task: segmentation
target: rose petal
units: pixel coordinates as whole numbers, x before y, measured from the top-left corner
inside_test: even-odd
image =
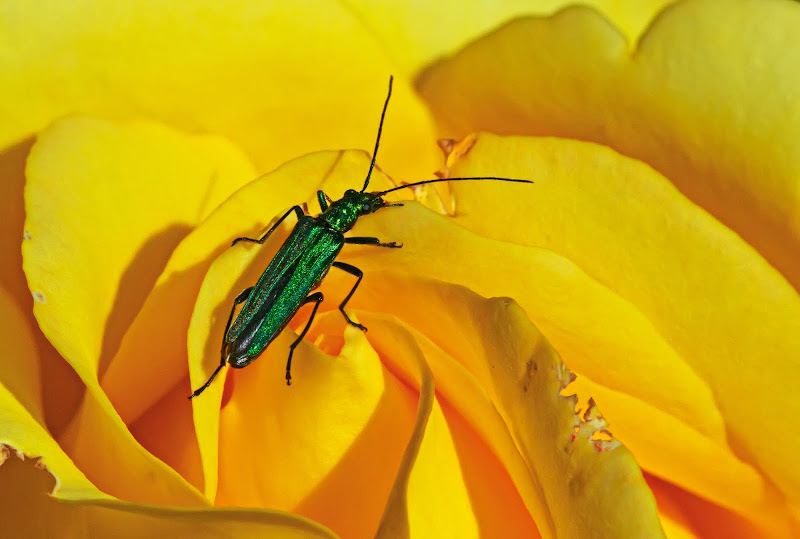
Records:
[[[727,527],[759,531],[748,536],[790,537],[791,524],[787,517],[785,501],[781,495],[762,475],[755,467],[738,459],[728,447],[722,446],[672,416],[659,410],[651,404],[620,392],[612,391],[582,376],[571,387],[580,395],[590,395],[602,406],[615,437],[625,442],[642,468],[652,474],[649,484],[660,479],[670,492],[680,492],[679,500],[704,500],[707,511],[699,510],[692,513],[692,526]],[[655,491],[661,515],[663,493]]]
[[[477,380],[449,355],[443,352],[442,348],[454,353],[463,353],[463,348],[451,349],[453,338],[449,326],[440,322],[448,318],[440,313],[441,308],[461,312],[465,309],[457,303],[448,304],[447,287],[442,290],[430,286],[419,291],[419,280],[409,276],[403,278],[391,272],[369,272],[348,304],[348,309],[358,309],[359,316],[370,329],[368,336],[371,343],[379,350],[384,361],[393,366],[392,372],[403,373],[408,384],[418,387],[415,363],[397,359],[416,356],[412,354],[400,354],[396,352],[405,341],[402,334],[410,331],[428,366],[436,380],[437,399],[446,401],[443,409],[457,449],[472,508],[482,530],[491,536],[508,534],[530,536],[538,533],[530,517],[546,529],[549,516],[537,486],[532,482],[529,471],[508,431],[508,427]],[[325,279],[324,288],[331,298],[345,297],[352,286],[352,281],[337,271]],[[434,333],[436,345],[419,331],[405,325],[400,330],[387,326],[385,319],[363,311],[397,313],[409,323]],[[474,476],[471,472],[477,470],[498,469],[497,473],[479,473]],[[478,489],[475,484],[492,483]],[[421,293],[425,295],[424,301],[417,296]],[[491,493],[486,500],[483,493]]]
[[[54,491],[56,496],[68,498],[80,498],[88,496],[103,497],[63,451],[44,427],[39,384],[39,367],[35,349],[32,345],[33,337],[23,317],[6,291],[0,287],[0,330],[0,339],[4,344],[4,356],[0,363],[0,446],[6,445],[21,453],[32,456],[44,456],[41,464],[47,466],[57,481]],[[1,463],[7,455],[0,453],[0,477],[4,476],[7,468]]]
[[[722,502],[758,521],[774,535],[786,535],[785,516],[776,509],[781,503],[775,496],[775,492],[752,467],[737,460],[728,449],[645,401],[636,399],[593,382],[582,375],[570,387],[571,392],[591,396],[603,405],[606,416],[612,418],[612,431],[617,438],[625,441],[641,465],[662,475],[679,484],[687,484],[703,495]],[[454,317],[452,322],[435,307],[441,303],[456,311],[467,311],[467,307],[459,307],[452,298],[435,289],[420,288],[419,284],[391,273],[370,271],[349,304],[353,308],[390,311],[423,329],[454,355],[469,354],[467,344],[461,351],[451,343],[463,322]],[[507,446],[501,443],[507,434],[493,427],[491,415],[480,411],[480,393],[463,380],[453,386],[458,377],[458,371],[448,367],[434,350],[421,344],[437,381],[437,391],[470,418],[483,439],[488,441],[513,478],[528,508],[540,524],[547,521],[547,513],[517,465]],[[349,290],[333,275],[326,280],[327,289],[334,288],[333,297],[343,296]],[[370,339],[374,341],[375,333],[370,323]],[[721,498],[720,492],[728,493]],[[417,341],[426,342],[418,336]]]
[[[720,421],[707,389],[655,332],[645,318],[629,304],[589,277],[567,260],[546,250],[499,242],[477,236],[412,204],[392,215],[380,214],[359,224],[356,233],[404,241],[404,250],[396,252],[379,252],[353,247],[344,253],[343,258],[365,270],[391,269],[469,284],[484,295],[506,294],[520,299],[536,321],[579,370],[606,374],[605,381],[634,394],[646,395],[648,391],[658,392],[658,398],[668,410],[692,412],[696,414],[692,424],[715,437],[720,437]],[[425,310],[416,315],[423,325],[439,325],[443,324]],[[638,362],[661,368],[659,372],[644,368]],[[437,238],[447,238],[445,246]],[[636,361],[626,358],[636,353]],[[659,389],[660,382],[669,390]]]
[[[800,411],[800,406],[773,388],[800,384],[800,373],[793,358],[800,357],[800,333],[795,331],[800,315],[800,298],[781,276],[737,236],[686,199],[663,178],[649,168],[594,145],[560,140],[504,139],[484,135],[470,141],[471,150],[449,166],[453,175],[497,174],[510,177],[533,176],[537,182],[523,199],[506,189],[489,198],[484,190],[489,186],[454,186],[458,222],[485,235],[546,248],[562,254],[638,308],[686,363],[713,390],[715,403],[723,415],[731,445],[745,450],[751,461],[793,499],[800,495],[800,471],[791,466],[800,441],[786,424],[763,419]],[[637,398],[666,410],[657,391],[648,391]],[[676,409],[672,413],[688,424],[695,424],[695,413]],[[588,377],[601,383],[609,383],[609,377],[596,369]],[[723,500],[731,497],[730,489],[716,489]],[[603,182],[596,181],[597,171],[602,170]],[[485,215],[502,215],[502,219],[486,219]],[[769,440],[782,439],[779,449]],[[764,507],[753,512],[765,518]],[[642,409],[628,406],[630,414]]]
[[[357,233],[386,238],[402,238],[406,243],[401,257],[394,253],[368,255],[364,253],[346,255],[346,260],[366,271],[389,267],[398,270],[466,283],[488,295],[507,293],[520,299],[537,321],[580,368],[592,371],[608,366],[612,371],[625,367],[615,375],[614,384],[624,382],[624,370],[638,368],[637,362],[664,367],[664,371],[652,370],[648,378],[646,368],[629,380],[644,383],[644,387],[658,388],[657,377],[663,375],[697,388],[699,393],[695,402],[679,396],[673,403],[687,411],[694,409],[698,416],[706,418],[699,423],[714,427],[714,408],[702,403],[703,385],[664,343],[635,309],[587,277],[576,267],[547,251],[522,247],[511,244],[496,244],[467,234],[454,227],[435,223],[430,215],[416,210],[408,204],[402,224],[389,223],[387,218],[376,216],[361,227]],[[413,314],[423,327],[443,325],[442,319]],[[528,275],[536,275],[536,288],[528,285],[529,277],[519,273],[519,268],[527,268]],[[728,499],[742,489],[730,493],[715,492],[720,499]],[[710,433],[715,444],[723,444],[713,428]],[[434,238],[447,238],[447,248],[443,249]],[[769,496],[753,509],[768,507]]]
[[[545,15],[571,3],[563,0],[544,0],[513,2],[471,1],[467,7],[435,2],[403,2],[390,5],[361,0],[349,0],[347,6],[374,32],[380,36],[382,45],[388,50],[391,57],[407,73],[414,73],[430,62],[463,46],[469,41],[491,30],[510,19],[527,15]],[[652,0],[620,3],[612,0],[589,0],[584,2],[601,11],[617,24],[631,41],[637,39],[656,13],[673,0]]]
[[[89,381],[85,396],[74,418],[58,439],[60,445],[80,469],[103,492],[127,501],[182,506],[207,506],[207,500],[176,471],[145,449],[134,437],[115,412],[113,407],[96,382]]]
[[[3,355],[0,359],[0,383],[32,417],[39,425],[44,425],[44,419],[40,381],[40,366],[34,337],[23,314],[16,305],[13,298],[4,287],[0,286],[0,340],[3,344]]]
[[[62,498],[60,489],[53,497],[45,493],[52,488],[53,478],[40,460],[34,464],[12,456],[0,468],[0,499],[2,503],[3,532],[12,537],[67,537],[90,536],[94,537],[151,536],[197,537],[234,535],[238,536],[321,537],[335,537],[332,533],[321,526],[301,517],[276,512],[253,510],[188,509],[149,505],[141,505],[105,499],[96,489],[87,489],[87,496],[78,499]],[[49,463],[59,459],[47,457]]]
[[[344,333],[344,345],[337,357],[326,355],[308,343],[302,343],[293,357],[293,385],[287,388],[284,378],[289,345],[297,336],[290,332],[283,333],[256,362],[243,371],[233,371],[226,375],[234,377],[234,391],[220,416],[220,484],[216,503],[220,505],[269,507],[303,515],[330,528],[342,536],[374,536],[406,443],[412,430],[417,396],[385,369],[361,332],[349,327]],[[335,317],[336,334],[341,335],[345,325],[340,314],[336,311],[315,321],[316,327]],[[248,448],[257,448],[258,458],[242,458]],[[298,325],[302,328],[308,313],[304,311]]]
[[[20,246],[24,236],[24,208],[23,193],[25,180],[24,175],[25,161],[33,141],[24,141],[13,147],[5,149],[0,155],[0,182],[2,182],[3,195],[0,199],[0,215],[3,215],[3,225],[0,229],[0,284],[11,294],[20,309],[30,305],[30,292],[27,287],[22,269],[22,258]]]
[[[29,158],[26,194],[28,239],[23,246],[25,271],[36,302],[35,313],[43,331],[89,388],[78,414],[60,440],[70,455],[101,489],[127,499],[199,504],[202,500],[174,471],[159,462],[133,439],[97,383],[97,371],[122,334],[176,241],[230,190],[247,180],[253,171],[237,151],[219,139],[184,136],[155,125],[138,123],[121,127],[88,118],[76,118],[58,123],[40,137]],[[192,187],[198,184],[209,184],[202,192]],[[144,189],[142,182],[152,182],[153,188]]]
[[[432,374],[436,382],[436,399],[422,430],[410,442],[409,449],[419,446],[414,460],[401,467],[384,515],[382,532],[388,536],[405,526],[415,535],[466,536],[480,534],[492,537],[538,537],[538,531],[528,507],[544,504],[534,490],[528,470],[509,434],[508,429],[484,391],[465,369],[419,333],[387,316],[363,313],[361,320],[370,328],[368,336],[391,371],[406,383],[425,392],[426,380]],[[396,291],[394,278],[384,280],[385,274],[373,274],[368,291],[359,286],[358,294],[378,301],[382,309],[392,311]],[[406,286],[414,287],[419,281],[408,278]],[[434,518],[437,513],[449,515],[446,519]],[[457,309],[459,305],[447,305]]]
[[[403,301],[431,311],[444,325],[422,324],[424,332],[440,338],[446,336],[447,347],[458,351],[455,355],[478,381],[503,417],[531,475],[521,480],[533,484],[544,512],[536,521],[539,526],[558,535],[584,537],[593,533],[646,534],[657,534],[660,529],[652,496],[642,480],[638,468],[624,447],[599,454],[590,439],[591,429],[585,429],[571,442],[578,419],[575,415],[573,401],[559,395],[564,384],[558,377],[565,372],[557,357],[544,342],[520,311],[509,316],[509,300],[485,300],[460,287],[424,281],[391,278],[370,294],[384,299],[387,310],[394,311],[397,306],[387,299],[387,292],[400,283],[407,283],[396,290]],[[427,431],[413,471],[427,487],[424,503],[412,489],[413,481],[409,483],[409,513],[412,525],[414,516],[427,514],[424,507],[430,507],[436,492],[424,452],[428,435]],[[430,448],[443,446],[446,455],[448,442],[442,439],[441,425],[433,423]],[[445,387],[457,382],[439,363],[437,371],[443,375]],[[616,508],[617,504],[627,506],[626,512]],[[531,370],[531,361],[537,361],[537,369]],[[583,518],[576,519],[574,513],[577,509]],[[461,325],[452,332],[454,320]],[[411,506],[412,501],[417,501],[422,508]],[[468,417],[471,424],[481,417]],[[524,404],[515,401],[520,398],[530,401]],[[627,517],[632,513],[637,514],[636,520]],[[377,274],[376,281],[386,275]]]
[[[438,225],[428,213],[409,205],[391,216],[388,211],[360,222],[353,233],[405,242],[402,252],[376,252],[366,247],[346,250],[342,258],[364,270],[387,268],[466,284],[484,295],[506,295],[516,298],[575,370],[604,385],[652,403],[708,438],[692,436],[687,446],[709,444],[730,455],[731,464],[743,457],[728,448],[720,414],[708,388],[732,383],[731,377],[703,381],[686,362],[697,365],[697,344],[687,350],[685,359],[678,355],[638,308],[585,275],[578,267],[549,250],[486,241],[446,223]],[[625,256],[630,247],[619,246],[619,238],[637,239],[634,231],[611,233],[646,190],[630,174],[644,174],[652,194],[662,197],[647,208],[675,205],[677,227],[686,218],[687,233],[707,228],[707,252],[690,251],[684,256],[655,260],[640,273],[655,272],[664,280],[664,270],[698,256],[714,269],[720,245],[725,246],[727,255],[745,257],[742,261],[729,261],[735,267],[752,268],[746,285],[734,286],[723,262],[709,291],[731,287],[728,295],[717,300],[716,305],[739,301],[742,289],[755,295],[748,301],[783,315],[758,314],[760,320],[770,320],[771,326],[753,321],[749,325],[766,331],[800,318],[794,311],[793,290],[740,240],[689,203],[646,168],[598,147],[576,142],[517,139],[504,140],[482,135],[479,140],[493,140],[492,151],[482,152],[478,142],[464,162],[492,161],[473,168],[459,167],[459,173],[490,173],[515,177],[537,171],[537,185],[461,184],[459,194],[474,189],[473,200],[480,200],[480,206],[456,205],[458,215],[472,215],[483,231],[523,242],[553,234],[549,247],[567,239],[566,246],[580,245],[596,257],[587,267],[600,268],[599,262]],[[775,493],[768,486],[753,505],[753,493],[747,491],[753,475],[745,467],[735,466],[728,478],[743,481],[738,489],[723,488],[722,482],[713,487],[714,499],[729,507],[749,506],[749,517],[757,516],[763,526],[785,529],[786,505],[775,504]],[[620,172],[638,194],[619,198],[626,188],[616,185],[603,205],[601,186],[559,201],[557,193],[567,190],[582,169],[580,162]],[[771,439],[793,440],[780,423],[764,424],[761,406],[734,414],[730,422],[750,433],[746,443],[763,445],[761,456],[776,455]],[[747,386],[730,392],[738,411],[748,403],[737,395],[750,394],[751,384],[769,374],[761,366],[744,378],[733,377]],[[739,357],[732,348],[750,337],[742,329],[718,330],[714,335],[729,350],[727,357]],[[786,346],[782,358],[798,357],[791,347],[796,334],[786,327],[767,338],[775,346]],[[648,439],[655,440],[662,434],[657,423],[643,421],[634,407],[627,407],[631,425],[649,426]],[[789,404],[765,385],[761,399],[768,399],[778,415]],[[646,293],[646,284],[630,269],[621,274],[630,279],[625,286]],[[647,254],[666,236],[662,227],[648,235],[650,247],[635,243]],[[749,315],[754,306],[741,305],[723,320],[729,324]],[[709,494],[710,482],[693,480],[681,486]],[[568,233],[568,228],[585,225],[585,242]],[[716,310],[693,319],[718,320],[721,315]],[[770,436],[752,436],[753,426],[773,432]],[[682,304],[690,308],[702,307],[688,294]],[[755,338],[749,353],[753,358],[762,354]],[[788,484],[789,452],[780,480]],[[610,199],[626,200],[631,208],[625,210]],[[657,211],[642,220],[658,225]],[[442,325],[440,319],[424,318],[426,325]],[[781,372],[782,379],[793,374],[788,363]],[[658,472],[674,481],[676,476],[666,468]],[[730,333],[742,337],[738,342],[725,339]],[[691,279],[699,279],[707,269],[691,274]],[[675,292],[685,290],[685,284],[674,284]],[[615,425],[627,418],[614,416]],[[641,226],[628,223],[629,227],[641,231]],[[702,329],[690,323],[692,333]],[[447,238],[446,245],[432,238]],[[718,462],[710,458],[708,465],[718,466]],[[697,342],[708,342],[706,333]],[[702,368],[712,369],[710,359]],[[523,198],[518,190],[529,190]],[[551,169],[558,162],[564,168]]]
[[[146,450],[162,461],[197,489],[203,489],[203,478],[198,445],[192,421],[191,408],[187,406],[188,380],[183,380],[144,413],[135,421],[128,424],[131,433]]]
[[[666,521],[670,523],[669,529],[665,524],[665,530],[670,538],[669,531],[676,532],[675,527],[680,529],[674,536],[707,537],[722,536],[728,538],[749,539],[755,537],[795,537],[797,533],[792,533],[787,530],[780,532],[776,530],[768,534],[737,514],[700,497],[696,497],[666,481],[646,475],[646,479],[656,497],[662,522]]]
[[[26,204],[27,241],[23,244],[24,268],[36,301],[35,312],[43,331],[84,380],[96,377],[102,353],[107,361],[149,291],[172,250],[181,238],[228,194],[253,177],[252,169],[240,153],[226,142],[216,138],[187,136],[154,124],[138,123],[118,125],[90,118],[72,118],[58,123],[42,133],[31,151],[27,167]]]
[[[26,158],[34,141],[26,141],[0,153],[0,180],[4,194],[0,199],[0,213],[3,217],[3,225],[0,229],[0,285],[6,289],[24,316],[27,326],[32,333],[41,367],[41,380],[45,415],[48,427],[52,433],[60,432],[73,414],[82,395],[83,385],[78,377],[42,334],[33,315],[33,300],[22,269],[22,259],[21,244],[24,239],[24,204],[23,193],[25,181],[24,171]]]
[[[78,8],[53,1],[35,5],[22,2],[9,7],[1,24],[0,87],[4,95],[0,107],[0,148],[31,135],[63,115],[74,112],[118,118],[153,118],[187,131],[220,133],[244,149],[262,171],[270,169],[292,157],[316,150],[342,147],[371,148],[386,82],[394,68],[371,33],[346,7],[335,1],[317,2],[310,6],[246,1],[222,5],[212,0],[166,5],[137,1],[114,3],[91,1]],[[421,173],[432,169],[438,155],[434,148],[423,141],[431,140],[431,126],[424,107],[405,81],[398,79],[385,133],[382,157],[396,171]]]
[[[800,136],[796,97],[800,92],[797,66],[800,62],[800,48],[794,34],[800,22],[800,6],[795,2],[729,2],[699,1],[681,2],[663,12],[632,52],[621,33],[591,9],[574,7],[548,19],[520,19],[469,46],[451,58],[429,69],[418,86],[439,120],[444,135],[457,138],[481,129],[503,134],[553,135],[600,142],[652,165],[694,200],[756,247],[795,287],[800,290],[800,219],[796,210],[800,200],[796,179],[800,173],[800,158],[796,143]]]

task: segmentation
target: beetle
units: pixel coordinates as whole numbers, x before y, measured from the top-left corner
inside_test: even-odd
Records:
[[[523,183],[534,183],[529,180],[482,176],[425,180],[377,192],[366,192],[375,164],[386,112],[391,95],[393,78],[389,78],[389,88],[380,119],[377,137],[369,169],[363,187],[360,191],[348,189],[341,199],[334,201],[321,190],[316,193],[321,212],[318,216],[306,215],[300,205],[292,206],[261,238],[238,237],[231,245],[244,241],[263,244],[285,219],[294,212],[299,220],[255,285],[244,290],[235,299],[223,335],[220,364],[206,382],[187,398],[191,399],[198,396],[208,387],[226,363],[235,368],[242,368],[252,363],[281,332],[304,304],[313,303],[313,308],[306,326],[290,346],[286,369],[286,383],[291,386],[291,364],[293,353],[308,331],[324,296],[321,291],[310,293],[318,287],[330,268],[335,267],[356,277],[356,283],[338,307],[348,324],[366,332],[368,328],[350,319],[344,309],[363,279],[363,272],[355,266],[335,260],[345,244],[366,245],[388,248],[401,248],[402,244],[381,241],[374,237],[344,237],[359,218],[383,208],[400,206],[404,204],[386,202],[382,197],[394,191],[426,184],[446,181],[489,180]],[[235,320],[234,314],[238,306],[245,303]]]

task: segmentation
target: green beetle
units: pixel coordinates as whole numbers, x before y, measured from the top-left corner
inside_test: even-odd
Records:
[[[345,244],[369,245],[387,248],[401,248],[402,244],[383,242],[374,237],[344,237],[360,217],[386,207],[403,206],[399,203],[387,203],[382,196],[394,191],[425,184],[447,181],[490,180],[523,183],[534,183],[528,180],[493,177],[468,177],[427,180],[404,185],[380,192],[366,192],[375,163],[385,116],[391,93],[393,80],[390,76],[388,93],[381,116],[376,143],[368,173],[361,191],[349,189],[340,200],[333,201],[321,190],[316,194],[322,212],[316,216],[305,215],[300,205],[293,206],[259,239],[240,237],[232,242],[246,241],[262,244],[291,213],[297,214],[298,222],[254,286],[243,290],[235,300],[227,322],[222,343],[220,364],[205,384],[191,394],[188,399],[196,397],[208,387],[226,363],[235,368],[243,368],[253,362],[280,333],[304,304],[315,303],[305,328],[291,345],[286,367],[286,384],[291,385],[291,364],[293,352],[309,330],[323,297],[322,292],[311,292],[316,289],[332,266],[351,274],[357,278],[356,283],[341,303],[339,309],[348,323],[366,332],[366,327],[351,320],[345,311],[345,307],[363,278],[363,272],[355,266],[334,260]],[[234,321],[234,313],[241,303],[245,304]]]

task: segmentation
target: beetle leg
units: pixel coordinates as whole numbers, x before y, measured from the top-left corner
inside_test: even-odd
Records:
[[[291,345],[286,367],[286,377],[287,385],[291,385],[291,373],[290,375],[292,357],[295,349],[303,339],[308,331],[312,323],[318,308],[324,297],[321,291],[307,296],[301,305],[312,302],[316,302],[310,316],[308,323],[296,340]]]
[[[294,211],[299,219],[305,215],[302,209],[299,205],[295,205],[286,212],[260,239],[256,239],[247,237],[238,237],[232,242],[232,246],[241,241],[246,241],[261,244],[263,244],[266,240],[288,216]]]
[[[326,211],[328,209],[329,205],[333,200],[322,190],[317,190],[317,197],[320,208],[322,212]]]
[[[226,325],[223,335],[221,353],[221,359],[220,364],[203,386],[194,391],[188,398],[190,400],[200,394],[211,384],[218,373],[224,366],[228,358],[226,352],[228,344],[225,339],[233,319],[233,316],[237,306],[245,301],[249,296],[253,288],[252,286],[243,291],[236,297],[228,319]]]
[[[382,243],[378,238],[374,237],[349,237],[344,240],[345,244],[366,245],[370,245],[382,247],[395,248],[400,248],[404,245],[402,243],[398,244],[395,242]]]
[[[346,305],[356,290],[363,277],[363,271],[352,265],[342,262],[335,261],[332,265],[348,273],[357,277],[357,281],[349,293],[339,306],[339,309],[348,323],[366,332],[367,328],[361,324],[352,321],[347,314],[344,309]],[[368,239],[378,239],[376,238],[365,238]]]

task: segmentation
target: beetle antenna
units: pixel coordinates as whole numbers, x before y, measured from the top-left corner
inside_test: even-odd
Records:
[[[455,178],[449,178],[435,179],[417,182],[412,183],[392,188],[375,194],[382,196],[388,193],[402,189],[433,183],[436,183],[448,181],[461,181],[484,180],[492,180],[519,183],[535,183],[531,180],[517,179],[497,177],[457,177]]]
[[[203,386],[193,392],[188,398],[190,400],[195,397],[201,394],[204,390],[208,388],[221,369],[223,368],[226,362],[227,358],[225,358],[220,364],[207,381]]]
[[[372,171],[373,171],[376,161],[376,156],[378,151],[381,134],[385,116],[390,98],[392,90],[393,76],[390,76],[388,93],[384,104],[380,120],[378,132],[370,166],[364,185],[361,191],[363,193],[366,189],[369,183]]]

